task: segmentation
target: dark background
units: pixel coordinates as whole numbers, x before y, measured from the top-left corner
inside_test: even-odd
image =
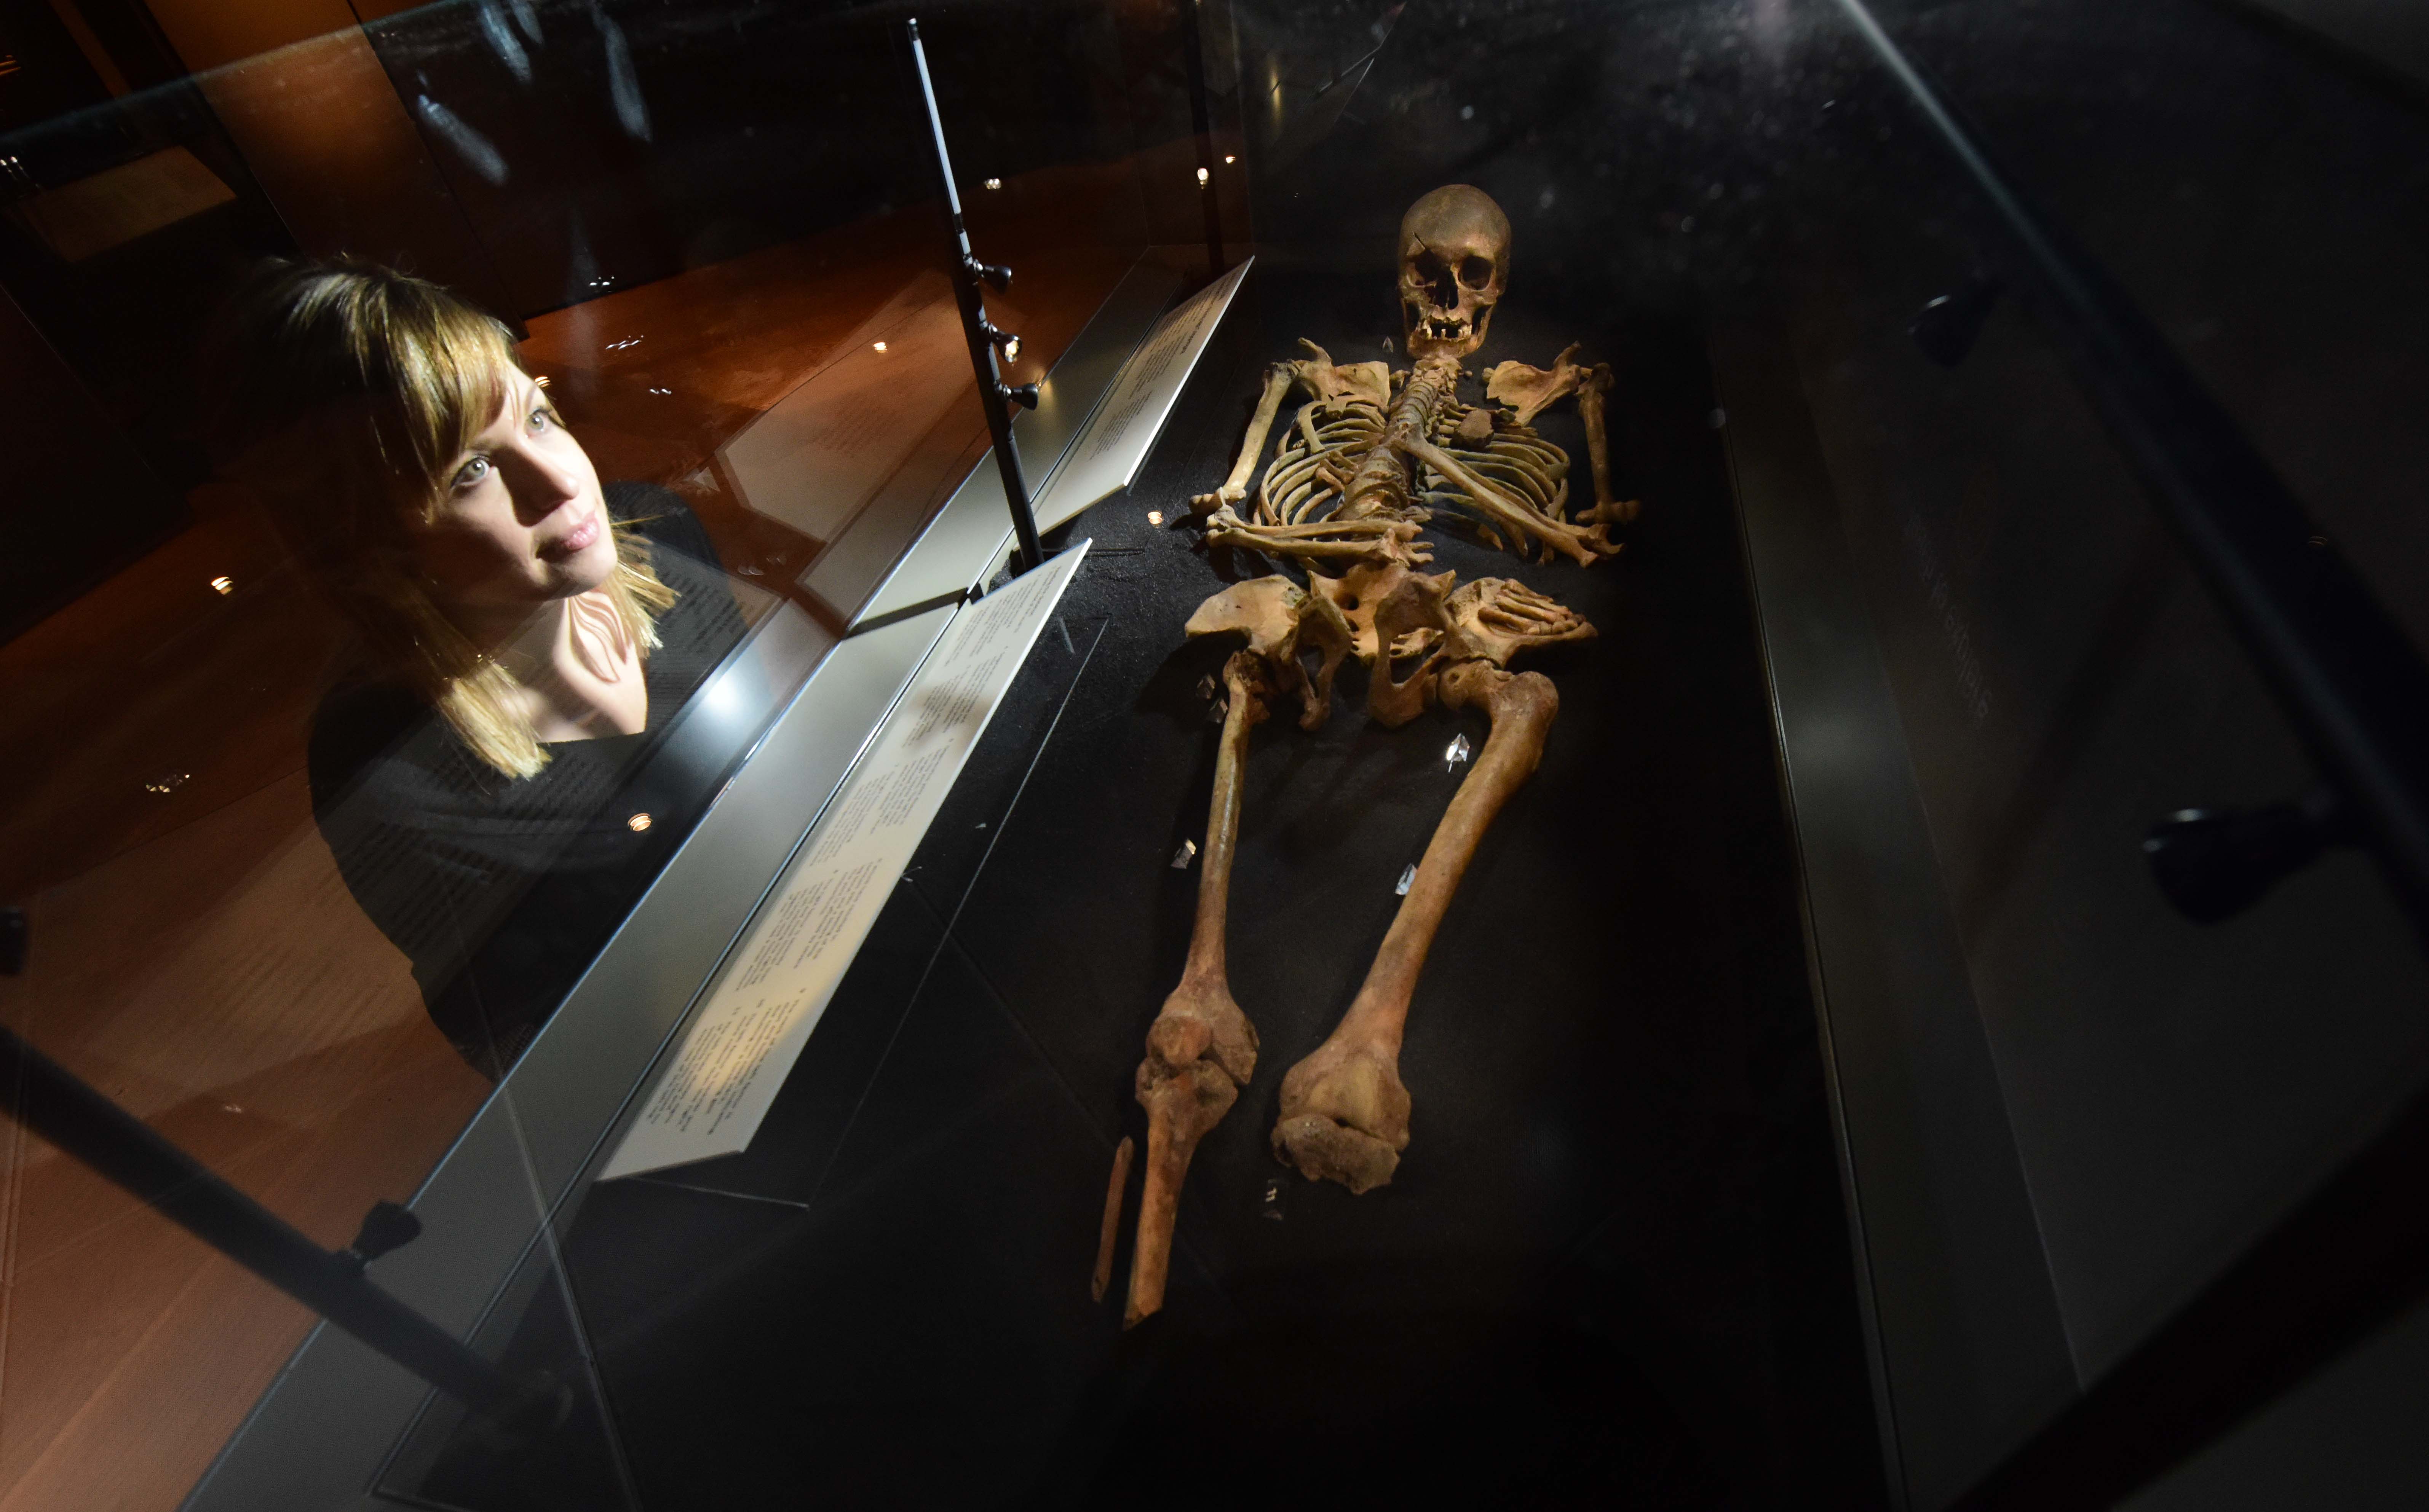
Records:
[[[1183,644],[1179,626],[1200,598],[1264,565],[1200,553],[1186,532],[1148,525],[1224,471],[1263,362],[1306,334],[1346,358],[1380,351],[1394,317],[1388,274],[1259,273],[1187,392],[1138,488],[1066,528],[1092,554],[748,1154],[592,1192],[569,1247],[569,1263],[644,1504],[730,1504],[805,1483],[865,1504],[1234,1504],[1433,1490],[1535,1504],[1653,1502],[1686,1506],[1877,1504],[1875,1444],[1765,714],[1728,498],[1694,335],[1668,323],[1505,306],[1484,360],[1549,353],[1575,337],[1616,357],[1622,481],[1647,504],[1625,554],[1593,568],[1528,566],[1437,533],[1440,567],[1520,578],[1585,612],[1602,638],[1543,659],[1563,699],[1543,767],[1492,830],[1436,943],[1400,1064],[1416,1100],[1413,1142],[1392,1186],[1363,1197],[1290,1174],[1266,1150],[1280,1074],[1330,1032],[1391,918],[1399,870],[1420,851],[1454,785],[1443,748],[1482,721],[1433,714],[1396,732],[1368,728],[1355,673],[1320,732],[1269,720],[1253,740],[1231,929],[1233,988],[1264,1036],[1259,1074],[1192,1169],[1167,1309],[1127,1337],[1117,1329],[1128,1234],[1113,1296],[1091,1307],[1084,1291],[1112,1143],[1145,1127],[1129,1093],[1144,1033],[1184,955],[1198,872],[1168,865],[1181,839],[1201,836],[1216,732],[1197,685],[1228,648]]]

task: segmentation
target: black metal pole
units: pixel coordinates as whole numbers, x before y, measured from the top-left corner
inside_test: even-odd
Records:
[[[982,280],[1000,290],[1011,282],[1010,269],[978,262],[971,248],[917,19],[911,18],[906,27],[950,220],[953,245],[950,270],[977,382],[1017,541],[1016,573],[1036,567],[1044,560],[1032,505],[1014,439],[1009,404],[1016,403],[1033,408],[1037,401],[1035,385],[1008,386],[1003,381],[998,358],[998,344],[1016,353],[1017,338],[994,327],[985,315],[981,293]]]
[[[544,1405],[552,1414],[562,1388],[552,1381],[520,1382],[366,1278],[360,1256],[328,1252],[7,1028],[0,1027],[0,1105],[25,1126],[299,1302],[434,1387],[498,1420]]]
[[[1211,275],[1220,275],[1227,266],[1214,155],[1211,98],[1206,79],[1199,0],[1182,0],[1181,28],[1185,70],[1188,79],[1198,164],[1198,173]]]

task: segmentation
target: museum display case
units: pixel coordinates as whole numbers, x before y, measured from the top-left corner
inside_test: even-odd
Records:
[[[0,8],[0,411],[12,468],[0,636],[0,1077],[13,1120],[0,1201],[0,1508],[1369,1505],[1427,1493],[1518,1506],[2144,1507],[2416,1505],[2429,1074],[2429,610],[2416,491],[2429,28],[2377,8],[2272,1],[976,0],[854,6],[693,0],[15,0]]]

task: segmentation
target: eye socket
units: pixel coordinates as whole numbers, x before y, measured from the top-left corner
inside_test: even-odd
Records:
[[[1472,255],[1462,259],[1458,271],[1459,281],[1468,288],[1482,288],[1491,283],[1494,271],[1493,261],[1480,257]]]
[[[1422,281],[1430,284],[1440,282],[1449,274],[1449,270],[1438,255],[1429,250],[1421,252],[1413,259],[1413,266]]]

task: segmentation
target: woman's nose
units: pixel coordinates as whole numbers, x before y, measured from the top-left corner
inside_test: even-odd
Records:
[[[581,481],[578,471],[568,462],[541,449],[529,437],[520,439],[500,461],[520,516],[532,524],[580,494]]]

